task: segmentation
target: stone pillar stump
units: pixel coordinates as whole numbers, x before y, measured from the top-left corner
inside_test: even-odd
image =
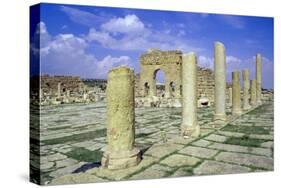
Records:
[[[250,104],[253,106],[251,107],[255,107],[257,104],[257,100],[256,95],[257,97],[256,92],[256,80],[251,80],[250,83],[250,92],[251,90],[250,95]]]
[[[140,150],[134,147],[135,133],[135,121],[134,98],[134,71],[126,67],[118,67],[111,70],[108,75],[108,81],[106,93],[107,99],[107,142],[108,142],[106,150],[103,155],[102,160],[102,167],[110,169],[122,169],[137,165],[140,161]]]

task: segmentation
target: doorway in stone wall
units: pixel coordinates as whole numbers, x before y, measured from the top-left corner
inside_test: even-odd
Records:
[[[154,80],[155,86],[156,96],[163,97],[165,96],[165,74],[163,70],[161,69],[156,69],[153,76],[154,76]],[[151,89],[153,89],[152,87]]]

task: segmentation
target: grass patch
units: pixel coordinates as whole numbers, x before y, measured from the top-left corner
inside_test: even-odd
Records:
[[[41,142],[47,145],[52,145],[64,143],[64,144],[68,142],[79,142],[91,139],[98,138],[106,136],[106,129],[101,129],[97,130],[84,133],[72,135],[58,138],[46,140],[44,140]]]
[[[269,134],[269,130],[259,126],[243,126],[237,125],[229,124],[227,125],[220,130],[224,131],[237,132],[248,134]]]
[[[92,162],[100,162],[101,159],[103,154],[100,150],[91,151],[87,149],[79,147],[77,148],[76,148],[71,151],[66,153],[65,155],[67,155],[69,157],[79,161]]]
[[[262,142],[263,144],[264,140],[257,139],[251,138],[247,137],[249,136],[244,136],[240,138],[232,137],[228,138],[225,142],[227,144],[237,145],[251,147],[259,147]]]

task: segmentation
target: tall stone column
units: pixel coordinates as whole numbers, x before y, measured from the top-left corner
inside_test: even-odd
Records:
[[[252,107],[249,104],[249,92],[250,84],[249,77],[249,73],[248,69],[244,69],[242,73],[243,75],[243,110],[248,110]]]
[[[182,117],[181,132],[184,137],[198,137],[200,134],[200,128],[197,121],[197,62],[195,54],[192,51],[191,53],[183,55],[182,70],[182,91],[183,89],[182,98]]]
[[[61,83],[59,82],[57,86],[57,96],[60,97],[61,95]]]
[[[223,44],[219,42],[215,42],[214,63],[215,83],[215,109],[214,120],[217,121],[224,122],[226,119],[225,107],[226,91],[226,62],[225,49]]]
[[[134,71],[126,67],[121,66],[113,69],[109,72],[108,77],[108,81],[106,93],[107,101],[107,142],[108,142],[106,150],[103,155],[102,162],[102,167],[110,169],[121,169],[137,165],[140,161],[140,150],[134,147],[135,133],[135,121],[134,98]]]
[[[251,96],[250,101],[250,105],[251,103],[252,107],[254,107],[258,104],[257,103],[256,95],[257,97],[256,92],[256,87],[257,89],[256,84],[256,80],[251,80],[250,83],[250,91],[251,89],[250,98]]]
[[[234,115],[238,115],[242,114],[241,105],[241,96],[240,77],[240,72],[236,71],[234,72],[232,72],[232,103],[233,101],[232,108],[232,114]]]
[[[230,87],[229,90],[229,105],[232,106],[232,87]]]
[[[261,98],[261,92],[262,78],[261,63],[262,59],[261,54],[257,54],[256,57],[256,89],[257,87],[256,91],[257,95],[256,93],[257,97],[257,104],[261,104],[262,103]]]

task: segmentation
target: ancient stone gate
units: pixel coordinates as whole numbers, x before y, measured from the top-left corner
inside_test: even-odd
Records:
[[[168,97],[173,97],[177,98],[180,97],[181,79],[181,70],[182,56],[182,52],[177,50],[171,51],[150,50],[146,53],[140,56],[140,61],[141,63],[140,82],[142,96],[156,96],[156,75],[159,70],[163,71],[165,75],[165,97],[170,98]]]
[[[141,67],[140,78],[137,84],[138,86],[137,96],[143,97],[150,96],[157,96],[156,86],[156,82],[155,78],[158,71],[161,70],[164,72],[165,80],[165,92],[164,97],[169,98],[180,98],[182,94],[182,77],[181,73],[182,65],[182,59],[183,53],[178,50],[169,51],[153,50],[149,50],[148,52],[141,55],[140,57]],[[198,66],[197,69],[198,99],[204,99],[203,102],[206,101],[213,103],[214,99],[214,75],[212,70],[204,68]]]

